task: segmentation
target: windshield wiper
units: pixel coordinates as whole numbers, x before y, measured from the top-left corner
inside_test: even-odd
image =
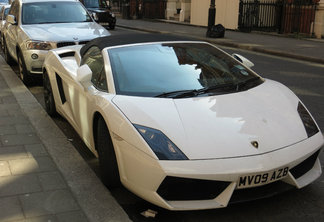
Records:
[[[236,89],[236,85],[232,83],[225,83],[227,84],[223,84],[212,86],[199,89],[185,90],[173,91],[160,94],[155,96],[155,97],[174,98],[179,98],[194,97],[211,92],[212,91],[231,92],[235,90]]]
[[[207,87],[197,90],[198,95],[205,94],[210,92],[213,91],[230,92],[234,90],[235,88],[236,90],[236,85],[232,83],[224,83],[226,84],[221,84],[208,87]]]
[[[256,76],[254,77],[253,77],[242,82],[237,83],[236,87],[236,91],[242,90],[240,89],[242,88],[249,84],[253,82],[256,82],[256,80],[259,84],[260,77]]]
[[[155,96],[155,97],[168,98],[180,98],[196,96],[197,90],[178,90],[180,91],[176,91],[166,92]]]

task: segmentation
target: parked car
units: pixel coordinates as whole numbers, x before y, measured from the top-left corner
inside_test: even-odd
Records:
[[[12,5],[8,15],[6,24],[3,30],[3,39],[4,54],[5,58],[8,63],[15,61],[18,63],[20,76],[25,84],[29,84],[33,75],[42,75],[42,67],[45,56],[50,49],[71,45],[80,44],[84,44],[94,38],[102,36],[109,36],[110,34],[107,30],[95,22],[81,3],[77,0],[15,0]]]
[[[0,5],[7,5],[11,4],[11,1],[7,0],[0,0]]]
[[[116,22],[116,18],[115,14],[111,12],[110,7],[111,6],[108,6],[105,0],[80,0],[84,5],[93,17],[97,23],[98,22],[101,25],[105,27],[109,27],[109,29],[114,29],[115,27]]]
[[[2,30],[5,24],[6,20],[6,16],[7,16],[10,9],[10,5],[1,5],[0,8],[0,37],[2,34]]]
[[[275,81],[262,78],[249,68],[254,64],[240,55],[231,56],[209,43],[169,36],[148,34],[138,34],[97,38],[82,46],[74,46],[51,50],[46,56],[44,64],[44,98],[48,114],[53,115],[60,114],[73,126],[88,147],[99,159],[102,180],[109,187],[119,186],[120,181],[128,189],[149,202],[170,210],[194,210],[226,207],[230,203],[243,200],[239,197],[256,198],[272,195],[290,187],[302,188],[321,176],[321,165],[318,157],[324,142],[322,133],[306,107],[290,89]]]

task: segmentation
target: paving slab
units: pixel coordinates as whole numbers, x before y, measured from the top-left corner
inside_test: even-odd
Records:
[[[24,213],[27,218],[40,216],[60,213],[65,212],[74,211],[80,209],[72,194],[68,189],[64,189],[62,190],[57,190],[44,192],[40,192],[22,195],[19,198],[21,202]]]
[[[20,201],[19,201],[18,197],[7,197],[3,198],[0,198],[0,204],[1,208],[0,213],[0,221],[6,222],[9,221],[15,221],[24,219],[24,215],[22,209],[20,205]]]

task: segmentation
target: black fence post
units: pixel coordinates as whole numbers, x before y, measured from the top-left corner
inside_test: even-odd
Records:
[[[208,14],[208,28],[206,34],[207,37],[211,36],[210,35],[210,31],[211,33],[212,26],[216,25],[215,24],[216,13],[215,0],[211,0],[210,6]]]

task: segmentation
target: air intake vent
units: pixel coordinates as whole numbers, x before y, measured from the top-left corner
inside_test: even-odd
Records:
[[[75,53],[76,52],[68,52],[60,54],[59,55],[60,58],[70,57],[74,57]]]
[[[219,194],[223,192],[230,183],[231,182],[218,181],[206,180],[192,179],[182,178],[167,176],[162,183],[158,189],[157,192],[160,196],[166,200],[172,200],[176,201],[187,200],[207,200],[216,198]]]
[[[302,162],[290,170],[291,174],[297,179],[304,175],[306,173],[310,170],[312,169],[319,154],[320,150],[319,150]]]

